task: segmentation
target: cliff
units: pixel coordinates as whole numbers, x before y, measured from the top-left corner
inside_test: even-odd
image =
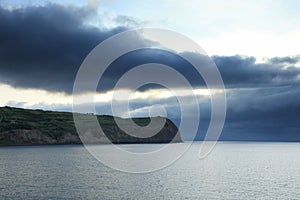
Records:
[[[103,132],[92,130],[86,133],[82,133],[80,139],[75,127],[72,113],[66,112],[60,112],[37,110],[24,109],[8,107],[0,107],[0,145],[32,145],[55,144],[78,144],[82,143],[81,139],[83,139],[85,143],[95,144],[108,143],[107,137],[112,142],[117,144],[124,143],[157,143],[182,142],[178,129],[168,118],[163,128],[156,134],[147,138],[141,138],[132,136],[125,133],[117,126],[112,116],[102,115],[96,116],[103,131]],[[133,118],[134,122],[141,126],[145,126],[150,123],[150,118]],[[128,123],[128,119],[121,119],[124,124]],[[156,117],[151,119],[152,120],[160,117]]]

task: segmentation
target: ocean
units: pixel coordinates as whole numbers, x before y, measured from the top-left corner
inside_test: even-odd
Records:
[[[81,145],[28,146],[18,146],[0,147],[0,199],[281,199],[300,199],[300,143],[250,142],[219,142],[211,153],[205,159],[201,160],[197,156],[201,143],[194,143],[188,151],[179,159],[166,168],[154,172],[143,174],[131,174],[114,170],[104,165],[98,161]],[[139,151],[144,148],[149,149],[159,144],[150,144],[136,145],[124,145],[122,146]],[[187,143],[175,144],[176,146],[188,145]]]

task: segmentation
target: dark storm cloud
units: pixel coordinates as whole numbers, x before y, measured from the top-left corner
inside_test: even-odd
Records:
[[[165,65],[177,70],[180,74],[184,75],[191,84],[195,86],[199,85],[203,86],[204,84],[202,77],[198,73],[196,69],[192,65],[182,58],[174,53],[163,50],[151,49],[143,49],[141,50],[133,51],[121,56],[113,62],[105,72],[104,77],[100,81],[100,89],[106,89],[113,88],[116,83],[122,76],[124,74],[134,67],[144,64],[151,63],[157,63]],[[168,87],[181,87],[183,85],[174,80],[174,78],[167,74],[154,74],[157,72],[153,72],[152,76],[160,76],[164,79],[170,80],[169,81]],[[162,88],[158,85],[150,84],[152,85],[146,85],[139,90],[144,90],[154,88]],[[135,78],[136,80],[140,79],[140,76],[130,77],[133,78],[129,81],[135,83]],[[150,76],[149,71],[148,74],[141,74],[141,76]]]
[[[40,88],[52,91],[63,91],[69,93],[71,92],[77,71],[83,60],[93,48],[108,37],[120,32],[126,30],[125,26],[110,29],[106,29],[92,26],[85,22],[94,16],[96,11],[88,7],[66,7],[53,4],[49,4],[45,6],[33,7],[27,7],[10,11],[0,7],[0,81],[16,87],[31,88]],[[213,59],[217,65],[223,78],[226,87],[230,88],[241,87],[261,87],[279,85],[286,85],[298,83],[298,76],[300,72],[298,68],[292,66],[299,61],[299,57],[293,57],[273,58],[263,64],[257,64],[254,57],[226,56],[214,56]],[[121,57],[114,62],[106,72],[101,87],[106,90],[112,88],[118,78],[127,71],[133,67],[138,65],[152,62],[164,64],[172,67],[177,70],[182,74],[195,86],[205,86],[204,81],[194,68],[186,61],[177,55],[161,50],[147,49],[129,53]],[[118,16],[115,23],[131,26],[138,23],[134,19],[124,16]],[[188,54],[191,56],[200,56],[196,54],[185,52],[182,54]]]
[[[10,11],[0,7],[0,81],[11,85],[15,87],[34,88],[42,88],[48,90],[71,92],[75,75],[81,63],[88,53],[98,44],[105,39],[112,35],[125,30],[125,27],[118,27],[110,30],[93,27],[86,24],[84,21],[93,15],[94,10],[83,7],[65,7],[52,4],[46,6],[21,8]]]
[[[300,69],[293,65],[300,61],[299,57],[286,57],[282,58],[278,57],[273,58],[264,63],[256,63],[256,59],[253,57],[243,57],[236,55],[238,56],[213,56],[212,59],[218,67],[226,88],[254,88],[281,86],[285,86],[299,84]],[[105,75],[101,83],[107,88],[112,88],[117,80],[124,74],[135,66],[148,63],[160,63],[171,67],[179,72],[186,77],[187,80],[195,87],[202,87],[206,85],[202,77],[192,65],[180,56],[188,56],[192,58],[199,58],[200,63],[203,62],[203,67],[207,61],[207,57],[196,53],[184,52],[177,55],[171,52],[162,50],[148,49],[143,49],[145,50],[134,51],[120,57],[113,62],[104,75]],[[181,87],[176,81],[173,86],[176,87]],[[165,79],[173,79],[167,75],[166,75]],[[148,86],[143,89],[151,88],[156,86]]]
[[[299,82],[300,69],[293,66],[293,64],[297,63],[300,59],[292,57],[283,57],[285,58],[276,57],[269,60],[269,62],[263,63],[256,63],[256,59],[253,57],[248,57],[244,58],[240,56],[214,56],[213,59],[218,67],[221,73],[223,79],[226,86],[231,88],[244,87],[267,87],[279,85],[289,85],[294,84]]]

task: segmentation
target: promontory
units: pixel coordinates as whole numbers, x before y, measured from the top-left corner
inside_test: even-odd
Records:
[[[81,144],[84,139],[84,143],[97,144],[107,143],[109,142],[117,144],[136,143],[159,143],[182,142],[180,134],[177,127],[171,120],[162,117],[142,118],[116,118],[121,122],[130,129],[132,124],[128,122],[135,122],[135,124],[141,127],[146,126],[153,120],[164,119],[164,125],[157,133],[149,137],[137,137],[138,133],[135,135],[129,135],[118,126],[114,117],[109,115],[77,114],[80,116],[87,116],[91,115],[98,120],[102,130],[101,132],[95,130],[91,127],[90,131],[84,132],[79,135],[74,122],[73,114],[69,112],[45,111],[38,109],[37,110],[8,107],[0,107],[0,145],[35,145],[58,144]],[[88,126],[88,122],[84,124]]]

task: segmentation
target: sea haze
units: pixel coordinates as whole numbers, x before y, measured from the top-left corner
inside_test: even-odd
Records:
[[[300,143],[230,142],[220,142],[209,156],[203,160],[199,160],[197,156],[201,143],[194,143],[189,151],[177,161],[165,169],[146,174],[128,174],[114,170],[105,166],[93,158],[82,145],[43,146],[32,146],[0,147],[0,199],[121,199],[182,199],[186,198],[193,199],[294,199],[300,195]],[[148,144],[140,145],[121,145],[132,151],[144,152],[161,146],[161,144]],[[178,148],[183,145],[189,145],[186,143],[180,143]]]

